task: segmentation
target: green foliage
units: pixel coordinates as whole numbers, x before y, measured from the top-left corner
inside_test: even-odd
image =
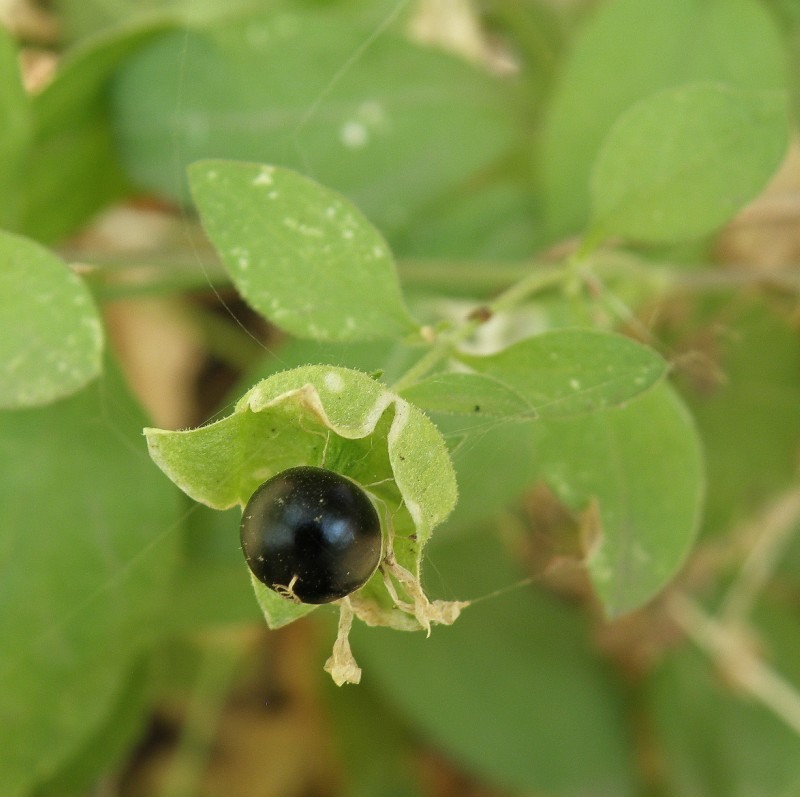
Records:
[[[600,332],[583,330],[555,330],[519,342],[494,355],[482,357],[459,355],[460,360],[477,371],[492,377],[524,397],[540,418],[549,419],[590,413],[621,404],[650,388],[666,374],[667,364],[653,351],[624,337]]]
[[[663,587],[686,558],[698,529],[704,489],[703,466],[698,437],[693,423],[679,397],[664,384],[621,409],[614,409],[560,423],[543,424],[532,427],[541,475],[568,505],[585,509],[591,499],[597,500],[601,535],[590,552],[587,564],[595,587],[609,617],[626,613],[647,601]]]
[[[606,135],[621,115],[639,101],[665,89],[703,80],[752,91],[784,88],[786,76],[785,57],[779,34],[768,14],[755,0],[672,0],[651,5],[633,0],[614,0],[601,6],[579,33],[561,75],[545,122],[541,155],[549,231],[552,237],[579,231],[588,221],[590,208],[588,187],[592,169]]]
[[[22,85],[21,78],[17,64],[17,49],[14,42],[8,33],[0,26],[0,75],[4,76],[0,84],[0,118],[4,119],[0,133],[0,161],[3,165],[0,175],[0,226],[7,227],[15,226],[18,210],[19,196],[22,190],[24,173],[23,167],[31,135],[31,120],[30,103]]]
[[[356,340],[398,336],[415,328],[402,299],[391,254],[379,232],[346,199],[291,171],[274,167],[206,160],[190,169],[192,192],[207,231],[229,271],[240,294],[265,317],[297,336],[325,340]]]
[[[96,781],[98,773],[109,772],[123,763],[128,751],[142,732],[150,710],[149,655],[145,653],[140,660],[134,664],[132,672],[125,678],[119,694],[106,713],[106,718],[82,744],[78,751],[48,779],[33,791],[34,797],[83,797]]]
[[[404,228],[433,202],[448,197],[454,189],[504,155],[520,132],[507,98],[510,88],[450,56],[414,45],[387,32],[373,40],[374,27],[355,24],[339,15],[295,10],[262,13],[194,32],[167,34],[140,51],[115,82],[113,98],[122,158],[138,184],[172,198],[184,198],[183,167],[201,158],[224,158],[277,164],[294,168],[345,194],[389,236]]]
[[[445,372],[427,378],[403,390],[402,395],[413,403],[433,412],[450,413],[502,419],[520,419],[536,417],[537,413],[532,403],[512,387],[491,375],[460,372]]]
[[[0,638],[13,641],[0,665],[0,713],[14,732],[5,739],[0,776],[9,797],[26,794],[35,785],[53,776],[57,767],[71,759],[105,721],[123,689],[133,666],[158,638],[168,584],[175,567],[175,494],[142,455],[137,442],[142,417],[117,378],[107,380],[49,408],[0,412],[0,460],[2,467],[3,546],[0,561]]]
[[[26,176],[18,229],[27,235],[47,243],[55,242],[72,233],[100,209],[129,192],[128,181],[120,165],[113,138],[113,124],[108,115],[108,92],[116,67],[169,23],[163,20],[154,20],[106,34],[76,47],[67,58],[52,82],[32,98],[33,131],[31,144],[24,167]]]
[[[787,489],[794,483],[797,473],[797,453],[800,442],[800,367],[800,343],[796,332],[780,310],[750,298],[742,300],[734,307],[717,303],[698,311],[704,325],[720,324],[723,319],[735,325],[736,336],[726,335],[714,344],[708,353],[713,359],[703,364],[699,373],[684,375],[681,384],[707,453],[708,493],[704,517],[704,531],[710,535],[723,535],[757,509],[777,491]],[[685,334],[698,325],[698,319],[693,319]],[[692,339],[682,341],[681,346],[696,345]]]
[[[26,239],[0,231],[0,320],[4,333],[0,341],[0,409],[11,409],[46,404],[76,392],[100,373],[103,341],[100,319],[90,293],[79,277],[48,250]]]
[[[330,611],[295,602],[250,579],[239,546],[240,509],[265,479],[293,465],[324,466],[364,486],[381,515],[385,546],[379,570],[343,602],[329,670],[337,684],[361,678],[347,641],[350,622],[365,689],[339,691],[324,704],[341,743],[343,792],[413,796],[431,790],[443,758],[485,789],[559,797],[687,794],[784,797],[797,787],[800,675],[795,610],[800,573],[798,473],[800,383],[793,197],[798,180],[787,168],[759,201],[796,131],[787,128],[787,64],[797,62],[797,14],[789,0],[607,0],[597,3],[414,3],[403,0],[114,0],[54,0],[64,48],[51,82],[28,94],[31,45],[51,45],[46,25],[18,41],[0,30],[0,304],[0,640],[11,640],[0,664],[0,717],[12,731],[0,757],[3,797],[79,797],[107,770],[120,770],[157,697],[191,699],[173,770],[157,793],[198,793],[221,703],[255,629],[301,624],[266,636],[267,660],[297,672],[293,646],[328,638]],[[130,298],[168,294],[171,326],[151,329]],[[283,688],[272,673],[267,684],[238,691],[238,704],[263,704],[263,689]],[[122,385],[120,363],[156,417],[147,420]],[[120,201],[126,210],[95,226],[92,216]]]
[[[511,593],[468,608],[452,627],[439,630],[427,640],[419,635],[392,635],[382,630],[355,629],[354,649],[365,665],[365,683],[376,682],[385,698],[451,756],[481,776],[508,789],[555,794],[635,795],[621,689],[587,644],[585,619],[570,607],[539,591]],[[495,540],[483,530],[436,546],[430,554],[449,590],[459,595],[482,595],[511,584],[518,577]],[[580,750],[580,766],[575,766],[575,749]],[[409,673],[425,673],[425,678],[409,677]]]
[[[387,539],[399,564],[418,578],[422,550],[432,531],[451,512],[456,500],[456,485],[450,462],[438,431],[418,409],[394,395],[363,373],[329,366],[310,366],[280,373],[257,384],[237,402],[233,415],[199,429],[175,432],[153,429],[146,430],[151,455],[160,468],[190,497],[221,510],[237,504],[244,506],[259,484],[283,470],[300,465],[323,466],[347,476],[376,494],[384,507],[402,504],[402,509],[385,518]],[[366,605],[361,610],[372,622],[403,627],[407,622],[383,587],[383,573],[376,573],[363,589]],[[271,627],[278,628],[310,612],[315,607],[291,602],[253,580],[257,598]]]
[[[778,796],[794,793],[800,778],[800,742],[796,729],[790,728],[762,705],[741,699],[734,684],[712,671],[695,651],[683,650],[675,652],[666,659],[655,674],[649,688],[648,700],[653,713],[657,733],[666,755],[667,787],[670,793],[691,794],[700,797],[746,797],[753,794]],[[761,628],[764,634],[760,641],[769,647],[771,664],[784,676],[790,676],[795,684],[800,674],[795,616],[782,606],[773,603],[761,607]],[[732,677],[736,677],[737,663],[732,660]]]
[[[780,92],[747,93],[709,84],[692,84],[651,96],[637,104],[620,117],[603,142],[591,175],[592,219],[588,233],[589,239],[620,235],[641,241],[660,243],[680,242],[712,232],[761,191],[785,155],[787,136],[785,95]]]

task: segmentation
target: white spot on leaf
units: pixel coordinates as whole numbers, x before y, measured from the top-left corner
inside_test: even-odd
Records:
[[[252,181],[253,186],[268,186],[273,184],[273,178],[274,168],[270,166],[263,166],[258,174]]]
[[[324,375],[324,386],[330,391],[334,393],[339,393],[343,391],[345,386],[344,380],[340,374],[331,370]]]
[[[351,120],[345,123],[340,130],[340,138],[345,147],[352,149],[357,149],[361,148],[367,144],[369,139],[369,132],[366,126],[360,122]]]

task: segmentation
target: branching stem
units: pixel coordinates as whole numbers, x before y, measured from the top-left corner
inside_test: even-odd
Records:
[[[456,350],[459,344],[470,338],[480,326],[495,315],[514,308],[535,293],[562,283],[569,272],[566,267],[560,266],[537,270],[525,277],[503,292],[492,301],[478,308],[461,322],[449,330],[442,332],[429,351],[424,355],[392,386],[392,390],[398,392],[418,381],[429,373]]]
[[[727,592],[721,613],[724,624],[741,623],[749,613],[758,596],[774,572],[782,552],[800,523],[800,487],[783,494],[768,506],[766,510],[759,517],[748,536],[755,539],[736,579]]]
[[[800,694],[795,687],[761,660],[739,628],[729,627],[710,616],[686,596],[675,596],[670,600],[669,608],[671,616],[695,643],[713,658],[734,683],[767,708],[800,735]]]

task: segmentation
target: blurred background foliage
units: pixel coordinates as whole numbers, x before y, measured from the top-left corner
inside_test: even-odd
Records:
[[[3,726],[11,739],[0,748],[0,782],[7,797],[255,797],[667,797],[781,797],[800,792],[800,542],[800,334],[800,179],[796,141],[769,188],[721,231],[686,245],[629,246],[622,274],[580,301],[553,291],[487,334],[495,340],[574,323],[618,329],[657,347],[673,364],[674,382],[692,411],[707,465],[705,514],[698,545],[670,589],[642,609],[605,621],[576,552],[582,519],[539,482],[537,452],[564,450],[564,459],[591,463],[590,493],[602,491],[604,455],[579,436],[540,434],[530,422],[495,424],[436,417],[454,451],[462,502],[427,550],[425,578],[435,596],[476,601],[455,625],[429,637],[358,627],[352,644],[365,672],[361,687],[336,690],[321,670],[335,629],[333,612],[269,634],[262,624],[238,547],[238,512],[217,513],[178,497],[146,457],[139,430],[147,423],[176,428],[205,422],[260,376],[304,362],[332,362],[398,377],[414,356],[402,346],[320,344],[287,340],[238,301],[200,232],[186,197],[185,166],[203,156],[275,162],[297,169],[350,197],[389,239],[417,316],[458,315],[528,272],[532,260],[560,257],[587,222],[589,173],[601,143],[619,116],[638,100],[689,81],[711,80],[742,88],[787,90],[797,113],[800,13],[794,0],[473,0],[5,0],[0,32],[0,223],[81,263],[103,308],[115,362],[88,391],[43,409],[0,413],[0,537]]]

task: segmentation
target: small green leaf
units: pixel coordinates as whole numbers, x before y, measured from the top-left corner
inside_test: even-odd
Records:
[[[683,404],[667,384],[662,384],[624,407],[565,421],[531,424],[541,476],[565,503],[575,509],[586,509],[592,500],[598,501],[601,538],[587,560],[591,578],[609,616],[614,617],[633,610],[655,595],[678,570],[689,550],[697,532],[704,489],[703,465],[698,438],[692,420]]]
[[[574,40],[570,55],[565,62],[544,124],[541,155],[547,222],[551,238],[560,238],[584,230],[590,213],[589,184],[591,170],[605,136],[621,114],[639,101],[668,88],[699,81],[717,82],[741,89],[754,91],[784,89],[787,71],[785,44],[765,4],[752,0],[672,0],[668,2],[644,3],[639,0],[613,0],[597,5]]]
[[[692,84],[653,95],[634,106],[620,118],[603,143],[591,176],[592,220],[588,238],[619,235],[645,242],[670,243],[699,237],[716,229],[759,193],[780,163],[785,153],[788,135],[786,98],[782,92],[747,92],[710,84]]]
[[[667,364],[656,352],[621,335],[587,330],[567,329],[549,331],[516,343],[496,354],[487,356],[458,355],[460,361],[479,372],[493,378],[523,398],[543,418],[557,418],[597,411],[620,404],[650,388],[666,374]]]
[[[238,401],[231,416],[195,430],[173,432],[149,428],[145,431],[152,459],[181,489],[196,500],[218,509],[245,505],[256,488],[268,478],[288,468],[300,465],[319,465],[348,476],[368,490],[391,519],[384,529],[398,563],[418,580],[422,550],[435,526],[446,518],[456,502],[456,483],[442,436],[423,413],[362,372],[330,366],[306,366],[276,374],[257,384]],[[357,614],[369,622],[404,628],[420,627],[394,604],[379,572],[357,593],[350,596]],[[255,583],[256,595],[271,627],[280,627],[313,609],[306,606],[298,606]]]
[[[536,412],[528,400],[499,380],[490,375],[471,373],[452,372],[437,374],[427,378],[401,391],[404,398],[430,411],[468,415],[479,417],[510,418],[531,418],[536,416]]]
[[[278,167],[220,161],[203,161],[190,167],[191,189],[205,228],[228,269],[239,292],[259,312],[280,327],[300,337],[336,341],[398,337],[416,328],[404,304],[391,252],[380,234],[353,205],[340,195],[292,171]]]
[[[90,293],[78,276],[48,250],[22,237],[0,232],[0,326],[4,331],[0,339],[0,408],[9,409],[46,404],[73,393],[95,378],[100,373],[103,338],[101,323]]]

